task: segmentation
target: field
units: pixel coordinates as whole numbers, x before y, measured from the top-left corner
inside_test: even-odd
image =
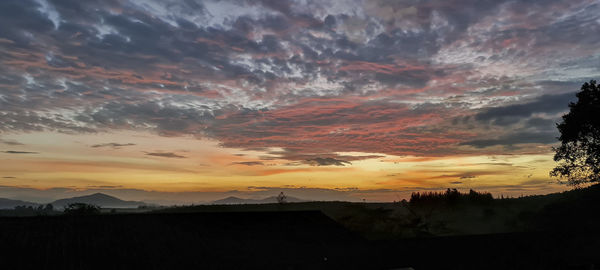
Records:
[[[384,203],[318,202],[278,204],[207,205],[200,205],[168,208],[153,211],[159,213],[235,212],[278,211],[320,211],[349,230],[369,240],[394,240],[421,237],[450,236],[506,233],[557,230],[593,230],[600,221],[600,216],[589,215],[600,211],[600,185],[554,194],[516,198],[494,199],[472,199],[467,195],[457,199],[441,197],[431,201]]]
[[[145,213],[117,213],[77,216],[60,215],[0,218],[0,254],[3,264],[9,268],[118,269],[144,268],[149,269],[242,269],[246,268],[277,269],[392,269],[407,267],[418,269],[592,269],[600,264],[600,233],[596,230],[600,220],[592,213],[598,213],[600,196],[598,186],[554,195],[484,201],[461,200],[451,201],[444,200],[424,203],[393,203],[379,204],[365,203],[325,202],[251,205],[205,205],[161,209]]]

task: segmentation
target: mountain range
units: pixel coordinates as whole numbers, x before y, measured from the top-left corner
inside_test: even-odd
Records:
[[[96,194],[60,199],[49,203],[59,210],[72,203],[80,203],[93,204],[105,208],[136,208],[142,205],[147,205],[147,203],[139,201],[127,201],[108,195],[101,193],[94,193]],[[211,204],[258,204],[277,203],[277,197],[273,196],[262,199],[245,199],[232,196],[222,199],[213,201]],[[0,198],[0,209],[12,209],[17,206],[29,206],[36,207],[43,204],[32,202],[2,198]],[[305,202],[307,201],[295,197],[287,196],[286,198],[286,202]]]
[[[96,193],[94,194],[77,197],[61,199],[55,201],[51,203],[54,207],[63,208],[68,205],[74,203],[81,203],[92,204],[97,205],[104,208],[135,208],[142,205],[147,205],[143,202],[135,201],[125,201],[112,196],[101,193]]]
[[[63,208],[68,205],[72,203],[81,203],[92,204],[97,205],[104,208],[135,208],[141,205],[146,205],[146,203],[137,201],[125,201],[115,197],[101,193],[97,193],[89,195],[69,198],[60,199],[49,203],[56,208]],[[43,204],[19,200],[14,200],[10,199],[0,198],[0,209],[11,209],[17,206],[29,206],[36,207]]]
[[[12,209],[16,207],[17,206],[28,206],[37,207],[39,204],[36,203],[19,200],[15,200],[3,198],[0,198],[0,209]]]

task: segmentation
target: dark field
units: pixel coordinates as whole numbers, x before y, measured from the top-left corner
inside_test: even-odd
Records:
[[[134,268],[157,269],[242,269],[246,268],[279,269],[391,269],[410,266],[416,269],[590,269],[594,265],[599,265],[600,236],[599,232],[528,232],[484,235],[416,238],[397,240],[380,240],[368,241],[346,230],[319,212],[274,212],[106,215],[74,217],[64,216],[46,217],[0,218],[0,238],[3,269],[130,269]]]
[[[113,215],[6,218],[0,219],[0,236],[2,261],[5,265],[9,263],[16,267],[33,268],[58,268],[77,269],[113,267],[129,269],[142,267],[152,269],[203,268],[242,268],[251,267],[278,268],[290,266],[294,269],[299,268],[353,267],[364,261],[358,255],[366,250],[365,242],[319,212],[240,212],[233,213],[151,214],[133,214]]]
[[[598,232],[599,188],[595,187],[551,195],[480,202],[467,200],[439,201],[418,204],[404,203],[374,204],[335,202],[321,202],[255,205],[212,205],[169,208],[146,213],[130,214],[110,214],[75,216],[62,215],[29,217],[0,217],[0,253],[3,269],[130,269],[135,268],[158,269],[395,269],[406,267],[417,269],[597,269],[600,265],[600,232]]]

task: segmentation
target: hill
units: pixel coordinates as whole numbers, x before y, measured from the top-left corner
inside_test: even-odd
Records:
[[[262,199],[245,199],[233,196],[231,196],[226,198],[218,200],[213,201],[212,204],[218,205],[229,204],[263,204],[278,203],[277,198],[276,196],[273,196]],[[286,198],[286,202],[306,202],[306,200],[303,200],[295,197],[287,196]]]
[[[585,188],[572,190],[559,193],[512,198],[495,199],[486,193],[471,192],[464,194],[447,193],[428,194],[410,202],[382,203],[334,202],[303,202],[283,204],[273,203],[257,203],[262,200],[248,200],[232,197],[217,201],[212,205],[183,206],[161,209],[156,211],[169,213],[202,212],[232,212],[279,211],[320,211],[352,231],[370,239],[403,239],[417,237],[451,236],[481,234],[506,233],[545,230],[583,226],[589,228],[600,224],[600,218],[590,214],[600,211],[600,184]]]
[[[74,203],[81,203],[92,204],[97,205],[103,208],[135,208],[142,205],[145,205],[145,203],[136,201],[125,201],[112,196],[101,193],[96,193],[94,194],[77,197],[61,199],[52,202],[53,205],[58,208],[63,208],[67,205]]]
[[[12,209],[16,207],[17,206],[29,206],[36,207],[40,205],[36,203],[19,200],[15,200],[3,198],[0,198],[0,209]]]
[[[389,203],[312,202],[287,203],[199,205],[159,209],[145,214],[107,214],[84,216],[54,215],[38,215],[27,218],[0,217],[0,252],[13,261],[2,265],[18,264],[19,268],[36,268],[36,263],[74,268],[92,262],[103,269],[114,268],[115,264],[141,268],[222,268],[351,269],[393,269],[409,266],[419,269],[591,269],[600,264],[597,253],[600,247],[599,218],[593,214],[600,210],[600,185],[553,194],[503,199],[494,199],[483,193],[458,194],[453,191],[445,193],[429,193],[409,202]],[[42,260],[26,260],[28,254],[40,254]],[[244,202],[239,198],[228,198],[235,202]]]

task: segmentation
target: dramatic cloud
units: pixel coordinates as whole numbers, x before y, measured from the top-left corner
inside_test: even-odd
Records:
[[[491,1],[475,4],[468,0],[420,2],[416,1],[358,1],[350,3],[319,1],[307,6],[295,1],[282,1],[276,5],[266,1],[221,1],[147,2],[130,0],[121,2],[18,1],[1,3],[2,25],[12,25],[0,31],[1,129],[17,131],[101,132],[116,129],[146,129],[167,136],[191,135],[219,140],[227,147],[281,147],[305,154],[320,154],[309,149],[370,152],[394,154],[459,153],[456,147],[471,137],[510,143],[523,132],[514,127],[515,134],[505,134],[506,138],[489,138],[485,130],[473,129],[470,135],[459,132],[443,122],[450,118],[470,115],[483,124],[508,126],[539,113],[551,114],[563,111],[577,84],[600,73],[598,66],[598,5],[592,1],[550,1],[542,5],[535,1]],[[435,134],[427,129],[433,125],[441,126]],[[533,14],[524,15],[522,10],[531,10]],[[541,138],[537,143],[545,144],[549,141]]]
[[[9,146],[27,145],[27,149],[48,153],[40,139],[23,140],[21,134],[57,133],[84,136],[109,136],[119,133],[142,133],[163,138],[193,138],[217,143],[223,152],[240,150],[261,152],[251,159],[203,160],[203,164],[218,163],[235,170],[260,170],[262,162],[292,165],[314,164],[313,170],[344,169],[384,156],[448,157],[489,155],[548,154],[557,134],[555,125],[582,83],[600,77],[600,4],[593,0],[516,0],[476,1],[472,0],[392,1],[387,0],[261,1],[206,0],[166,1],[152,0],[94,1],[23,0],[0,2],[0,99],[0,143]],[[142,146],[135,137],[108,138],[84,141],[85,147],[113,149]],[[147,152],[147,156],[194,160],[194,154],[178,155],[179,146],[170,145],[159,152]],[[29,153],[18,151],[3,151],[8,154]],[[97,154],[110,155],[97,149]]]

